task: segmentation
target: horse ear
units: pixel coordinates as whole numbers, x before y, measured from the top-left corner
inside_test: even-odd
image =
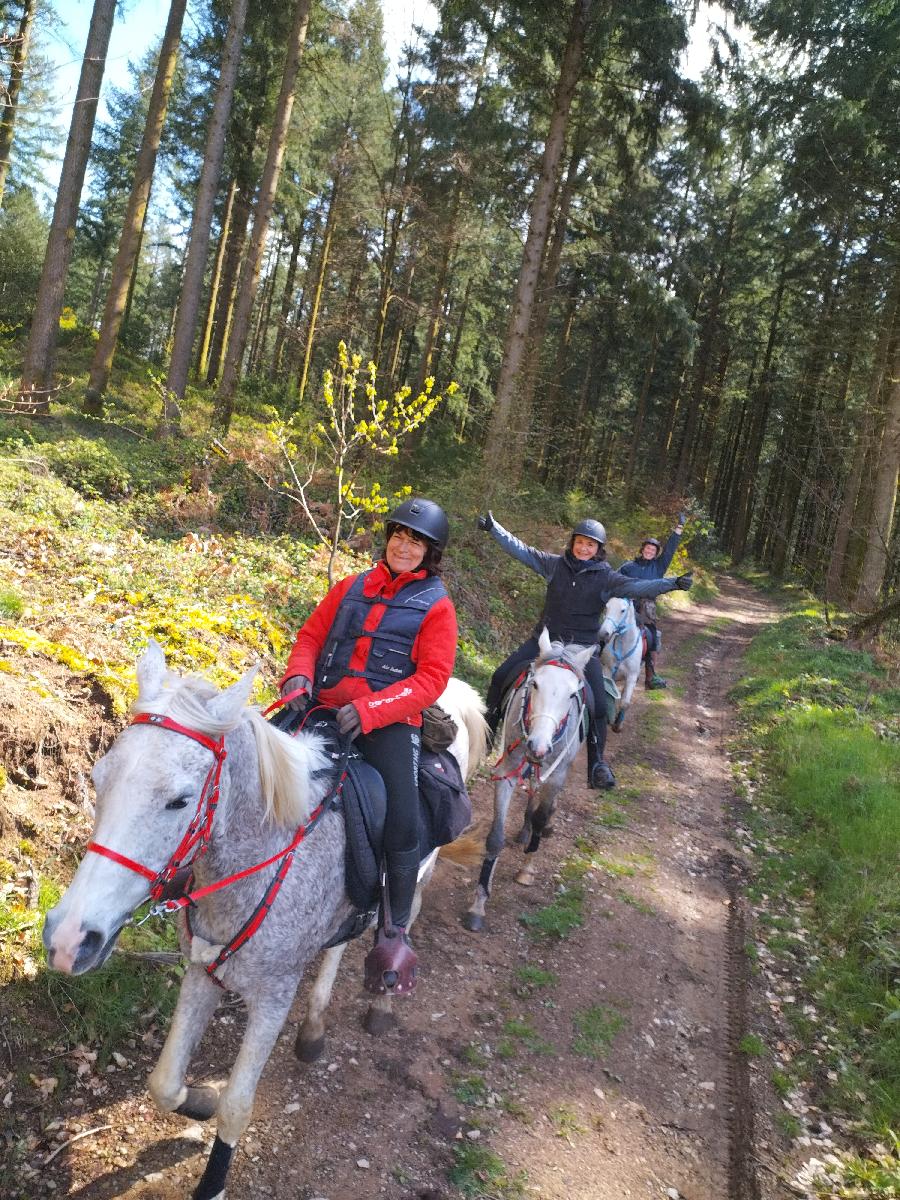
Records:
[[[213,698],[208,705],[210,714],[216,721],[225,724],[233,724],[237,722],[241,711],[248,702],[258,670],[258,665],[254,665],[234,684]]]
[[[588,663],[595,652],[596,646],[588,646],[579,649],[573,657],[579,668],[584,671]]]
[[[541,657],[548,657],[552,651],[552,643],[547,628],[543,627],[539,639],[539,648]]]
[[[161,647],[155,640],[151,639],[137,663],[137,676],[139,699],[142,703],[153,701],[160,693],[167,669],[164,653]]]

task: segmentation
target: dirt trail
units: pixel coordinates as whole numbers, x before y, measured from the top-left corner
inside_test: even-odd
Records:
[[[512,882],[521,851],[509,849],[500,861],[484,934],[466,933],[458,919],[470,901],[476,873],[440,863],[414,935],[423,974],[416,999],[400,1007],[399,1029],[375,1041],[362,1032],[361,962],[368,943],[353,945],[344,960],[325,1056],[314,1067],[299,1065],[291,1052],[297,1021],[289,1022],[262,1080],[254,1122],[232,1167],[229,1196],[315,1200],[447,1200],[461,1196],[590,1200],[670,1196],[699,1200],[769,1200],[754,1174],[753,1114],[742,1055],[735,1053],[747,1007],[740,859],[727,834],[733,786],[722,743],[731,722],[726,696],[747,643],[771,614],[757,593],[725,578],[718,600],[667,616],[661,670],[671,680],[668,692],[639,693],[623,734],[610,737],[610,755],[620,786],[605,795],[585,789],[583,757],[574,766],[554,835],[541,850],[538,882],[528,891]],[[143,1076],[158,1047],[148,1044],[115,1080],[122,1098],[74,1112],[81,1129],[111,1126],[72,1145],[47,1166],[36,1192],[90,1199],[189,1197],[213,1131],[158,1115],[143,1090]],[[596,865],[584,878],[583,924],[561,940],[536,939],[520,920],[553,902],[556,870],[573,855],[576,837],[588,837]],[[198,1055],[194,1077],[220,1076],[232,1059],[242,1011],[235,1005],[222,1009]],[[490,1147],[468,1192],[447,1182],[447,1170],[461,1146],[471,1157]],[[486,817],[491,803],[488,783],[475,788],[476,814]],[[519,974],[523,966],[555,974],[551,977]]]

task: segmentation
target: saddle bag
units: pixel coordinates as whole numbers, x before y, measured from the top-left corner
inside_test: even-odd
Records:
[[[421,734],[422,744],[426,750],[439,753],[447,750],[454,740],[457,734],[457,726],[451,717],[439,705],[434,704],[422,711],[422,730]]]
[[[420,849],[423,857],[433,849],[454,841],[472,821],[472,807],[457,761],[446,752],[436,753],[426,750],[421,754],[419,772],[419,787],[421,810]]]

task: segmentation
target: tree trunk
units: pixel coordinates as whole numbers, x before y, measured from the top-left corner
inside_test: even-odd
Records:
[[[866,533],[866,547],[856,599],[856,607],[864,609],[874,609],[885,578],[897,496],[898,472],[900,468],[900,346],[895,351],[888,378],[888,388],[885,419],[873,488],[872,514]]]
[[[486,468],[492,473],[502,461],[504,468],[504,483],[515,483],[520,479],[524,456],[528,414],[515,408],[521,370],[524,361],[539,275],[552,219],[552,204],[572,103],[580,76],[587,21],[593,0],[575,0],[559,77],[539,178],[532,203],[528,231],[506,338],[493,413],[484,456]]]
[[[235,176],[229,186],[223,213],[217,250],[211,279],[206,319],[197,356],[195,374],[198,379],[203,380],[208,371],[211,345],[226,252],[231,232],[232,218],[238,186]]]
[[[889,357],[893,330],[900,315],[900,272],[898,270],[886,305],[873,363],[872,374],[855,448],[850,472],[844,486],[840,510],[838,515],[825,586],[826,599],[836,603],[844,599],[843,579],[848,546],[850,541],[854,517],[863,477],[864,466],[875,431],[875,416]]]
[[[125,214],[123,228],[114,262],[102,320],[92,362],[83,407],[85,414],[101,416],[103,405],[103,396],[107,388],[137,256],[165,119],[177,62],[182,27],[187,0],[172,0],[162,42],[141,145],[136,162],[134,179]]]
[[[219,377],[232,320],[240,270],[245,248],[247,229],[250,220],[251,206],[243,187],[239,184],[232,211],[229,234],[213,319],[210,345],[205,374],[206,383],[215,384]]]
[[[333,179],[329,208],[320,249],[319,262],[307,326],[307,335],[303,361],[298,387],[298,404],[302,404],[308,379],[319,310],[327,272],[340,192],[341,176],[339,167]]]
[[[216,422],[223,430],[228,429],[233,411],[234,400],[247,341],[250,314],[258,283],[264,245],[281,171],[296,88],[297,78],[308,26],[311,0],[297,0],[288,46],[280,92],[273,120],[266,160],[257,196],[254,220],[248,248],[242,268],[225,361],[216,404]]]
[[[293,306],[293,298],[299,254],[303,236],[305,222],[302,216],[298,221],[295,233],[291,241],[291,252],[283,290],[279,317],[269,374],[270,379],[274,381],[280,373],[285,339],[291,310]]]
[[[75,227],[117,0],[95,0],[60,179],[26,352],[20,387],[20,401],[33,412],[48,413],[52,385],[53,362],[66,279],[74,242]]]
[[[200,305],[214,205],[220,177],[229,118],[239,65],[248,0],[233,0],[228,30],[225,39],[215,100],[209,124],[204,159],[193,216],[187,259],[173,337],[173,344],[166,387],[166,395],[161,432],[164,436],[179,419],[178,402],[184,397]]]
[[[31,33],[36,7],[36,0],[23,0],[23,11],[17,36],[13,40],[13,54],[10,69],[9,83],[5,90],[0,90],[0,107],[2,114],[0,121],[0,206],[1,208],[10,163],[16,117],[25,64],[27,59]]]

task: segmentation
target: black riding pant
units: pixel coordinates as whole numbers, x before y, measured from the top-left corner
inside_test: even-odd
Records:
[[[504,691],[511,685],[523,667],[538,658],[540,651],[537,637],[532,637],[527,640],[504,661],[493,674],[486,697],[486,701],[489,719],[492,712],[499,713]],[[599,656],[594,654],[583,671],[594,698],[594,715],[588,749],[589,759],[594,752],[599,760],[603,758],[607,733],[607,716],[602,667]]]
[[[404,723],[395,723],[356,737],[355,743],[365,760],[379,771],[385,783],[387,795],[387,814],[384,843],[385,852],[410,850],[419,846],[419,802],[418,781],[420,742],[420,730]]]

